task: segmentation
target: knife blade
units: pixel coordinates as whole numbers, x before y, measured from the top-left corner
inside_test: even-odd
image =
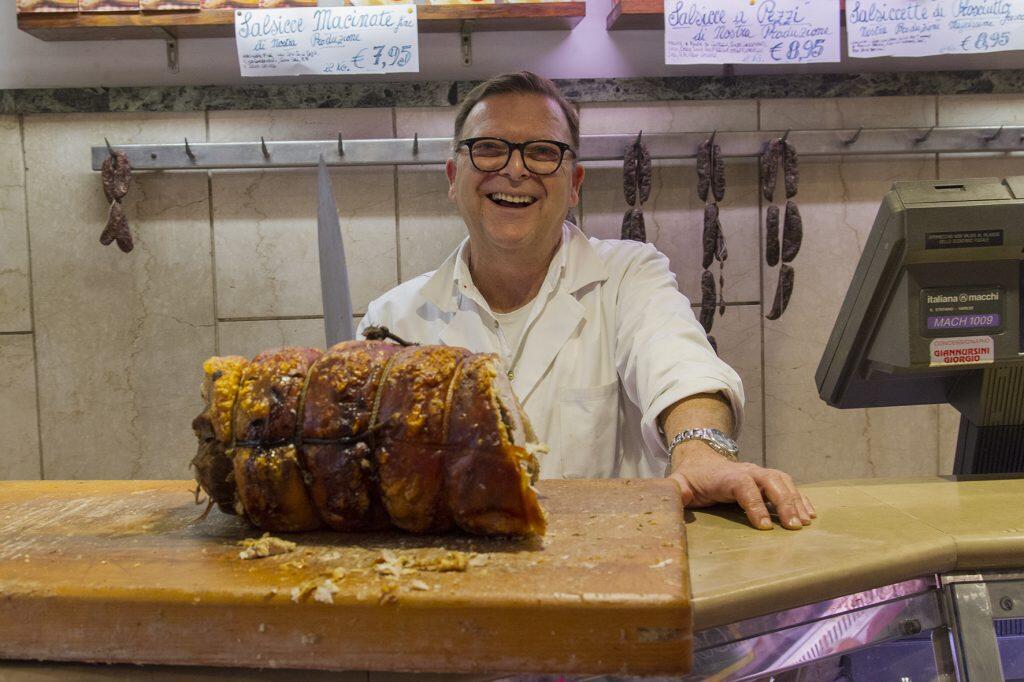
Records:
[[[324,159],[321,154],[319,161],[317,185],[318,245],[322,299],[326,340],[328,348],[339,342],[355,338],[349,282],[340,224],[330,178]]]

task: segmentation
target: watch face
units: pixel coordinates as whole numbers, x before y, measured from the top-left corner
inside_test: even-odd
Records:
[[[716,444],[732,454],[739,450],[736,444],[722,434],[713,431],[711,435]]]

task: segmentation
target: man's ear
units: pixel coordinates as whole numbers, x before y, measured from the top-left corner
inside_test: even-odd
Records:
[[[445,164],[445,172],[449,183],[448,198],[455,202],[455,188],[454,184],[456,175],[456,167],[454,159],[448,159]]]
[[[581,185],[585,174],[585,170],[583,166],[577,163],[572,170],[570,200],[569,205],[573,207],[577,206],[579,202]]]

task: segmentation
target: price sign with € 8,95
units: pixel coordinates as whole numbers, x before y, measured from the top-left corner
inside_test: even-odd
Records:
[[[255,10],[236,10],[235,15],[235,35],[241,75],[250,77],[269,76],[338,74],[348,75],[405,72],[418,72],[418,36],[416,6],[402,5],[348,7],[319,7]]]
[[[846,7],[848,52],[851,57],[907,56],[913,57],[930,55],[980,53],[1024,49],[1024,0],[847,0]]]
[[[784,64],[839,61],[839,44],[840,10],[838,0],[730,0],[726,2],[711,0],[665,0],[665,64]]]

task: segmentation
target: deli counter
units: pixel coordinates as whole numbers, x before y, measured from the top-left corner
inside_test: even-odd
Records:
[[[340,543],[336,534],[297,538],[301,552],[239,561],[238,540],[255,534],[236,518],[217,513],[199,524],[188,482],[9,482],[0,484],[0,649],[3,680],[128,678],[182,679],[192,675],[274,679],[317,676],[316,670],[362,670],[353,679],[404,680],[409,671],[441,673],[441,679],[576,679],[653,675],[678,679],[998,680],[1024,678],[1024,509],[1024,481],[1006,477],[833,481],[805,486],[819,513],[813,524],[799,531],[754,531],[738,509],[724,506],[683,512],[668,480],[540,482],[541,494],[552,501],[550,535],[542,543],[503,547],[495,540],[443,539],[442,545],[470,550],[473,557],[463,571],[392,573],[396,556],[436,551],[436,542],[371,538]],[[330,563],[358,566],[364,553],[387,546],[385,562],[369,563],[371,575],[337,575],[327,591],[301,592]]]

